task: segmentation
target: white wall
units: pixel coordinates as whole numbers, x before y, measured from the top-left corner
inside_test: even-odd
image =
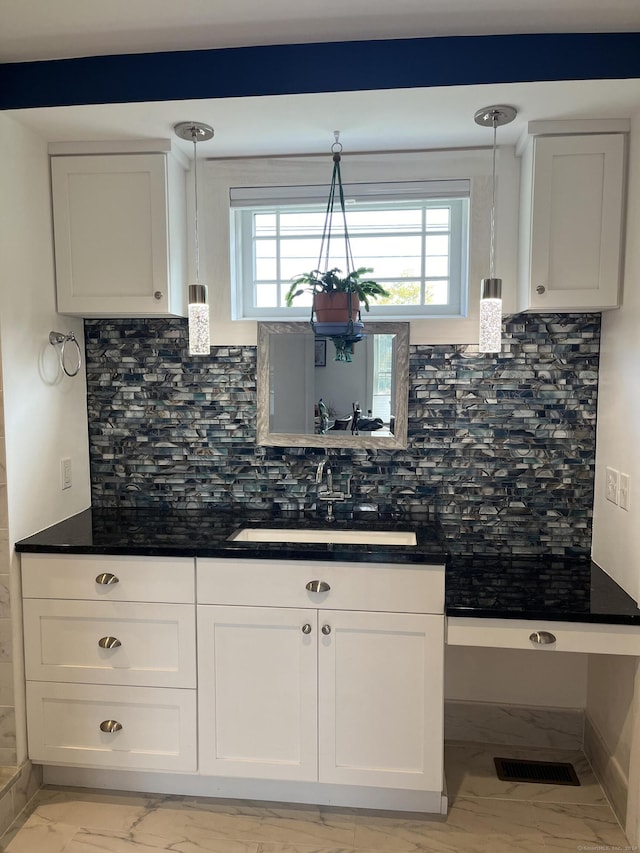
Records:
[[[640,601],[640,456],[638,448],[640,430],[640,112],[632,120],[630,139],[625,263],[622,308],[603,314],[598,406],[596,468],[592,552],[593,559],[625,589],[636,601]],[[640,709],[639,683],[634,696],[634,668],[630,662],[616,661],[608,665],[595,660],[590,664],[587,712],[603,739],[613,760],[629,778],[627,833],[631,843],[637,843],[640,836]],[[630,511],[625,511],[605,499],[605,470],[608,466],[631,476]]]
[[[556,708],[585,708],[587,693],[587,656],[567,653],[539,654],[534,650],[524,650],[446,646],[445,685],[445,699]]]
[[[61,377],[53,348],[48,342],[49,330],[73,331],[82,342],[82,321],[56,314],[47,142],[0,112],[0,314],[5,421],[9,542],[14,542],[88,507],[90,503],[85,371],[74,378]],[[11,565],[11,580],[19,762],[25,753],[21,641],[19,565],[14,554]],[[67,456],[73,460],[73,488],[60,491],[60,458]]]
[[[640,457],[639,447],[640,427],[640,397],[638,381],[640,369],[640,113],[633,118],[630,139],[627,228],[622,308],[603,313],[598,400],[597,443],[592,555],[594,560],[624,588],[636,601],[640,601]],[[626,512],[605,498],[605,470],[607,466],[631,475],[631,494],[630,511]]]
[[[635,672],[637,664],[636,658],[625,656],[591,655],[589,661],[587,702],[589,715],[593,724],[608,747],[612,758],[618,765],[624,777],[628,778],[631,751],[632,733],[632,714]]]

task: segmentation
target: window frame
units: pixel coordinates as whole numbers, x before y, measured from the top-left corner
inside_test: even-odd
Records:
[[[449,300],[446,304],[382,305],[371,302],[368,314],[372,320],[408,320],[422,318],[463,318],[467,316],[468,299],[470,180],[436,181],[366,184],[345,184],[345,195],[361,203],[360,210],[377,209],[396,203],[401,206],[419,205],[423,212],[430,207],[449,206],[451,216],[448,231],[450,236],[449,263]],[[300,212],[312,210],[320,212],[326,207],[326,200],[320,204],[316,186],[270,187],[264,193],[251,188],[230,188],[230,211],[234,250],[232,286],[236,293],[236,312],[234,320],[283,320],[306,319],[311,315],[309,306],[293,306],[259,307],[255,305],[255,265],[253,216],[257,211],[272,212],[290,211],[293,205],[300,206]],[[426,227],[424,222],[419,235],[422,243],[420,287],[429,285],[424,270]],[[356,258],[355,266],[371,265],[366,259]],[[384,286],[385,278],[375,276],[375,264],[372,277]],[[285,281],[281,280],[275,286],[283,286]]]

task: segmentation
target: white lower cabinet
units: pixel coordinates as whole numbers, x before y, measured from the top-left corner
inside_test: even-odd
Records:
[[[192,772],[197,771],[197,728],[194,559],[174,559],[70,555],[22,554],[22,565],[28,745],[30,759],[37,763],[129,770]]]
[[[443,681],[444,617],[438,614],[344,610],[340,579],[331,565],[299,563],[299,576],[290,570],[291,585],[309,602],[309,607],[242,606],[242,589],[226,582],[227,565],[217,577],[218,560],[198,560],[198,595],[225,600],[225,605],[198,603],[198,637],[200,770],[204,774],[327,783],[332,785],[437,792],[443,788]],[[261,588],[270,599],[269,573],[262,564],[236,566],[251,590],[252,599],[259,599]],[[377,578],[389,582],[381,567],[357,565],[369,597]],[[310,578],[325,582],[326,591],[304,591]],[[351,599],[351,582],[345,578],[345,598]]]
[[[124,788],[128,770],[140,778],[151,772],[178,774],[176,784],[155,782],[172,793],[198,792],[220,795],[439,812],[443,803],[443,747],[444,567],[302,561],[199,559],[164,560],[148,557],[24,554],[22,558],[29,755],[32,761],[75,772],[113,771]]]

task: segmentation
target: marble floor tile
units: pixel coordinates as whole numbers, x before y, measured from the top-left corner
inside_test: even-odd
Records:
[[[610,807],[603,806],[557,803],[533,803],[532,807],[535,822],[543,836],[545,845],[545,853],[552,851],[601,850],[632,850]]]
[[[313,845],[300,845],[285,843],[266,842],[258,845],[258,853],[357,853],[353,848],[333,847]]]
[[[170,841],[166,838],[135,832],[126,834],[82,829],[76,833],[63,853],[96,853],[96,851],[109,851],[109,853],[163,853],[167,851],[174,853],[257,853],[258,844],[233,841],[222,839],[207,839],[203,844],[190,839],[174,840]]]
[[[589,803],[597,805],[609,805],[607,800],[585,756],[581,752],[505,746],[494,747],[489,744],[447,744],[445,751],[445,770],[449,797],[452,802],[458,797],[502,798],[544,802]],[[493,761],[493,756],[510,758],[567,762],[572,763],[580,781],[580,786],[556,785],[533,783],[506,782],[498,779]]]
[[[51,853],[64,853],[69,843],[78,830],[76,826],[48,820],[37,814],[33,814],[12,838],[2,849],[9,853]]]
[[[31,816],[4,838],[0,848],[8,853],[237,853],[564,853],[568,851],[627,848],[627,841],[582,755],[544,750],[527,750],[472,744],[447,746],[446,755],[450,807],[447,816],[427,816],[290,804],[169,796],[142,795],[96,790],[49,788],[40,790],[30,806]],[[495,776],[492,760],[494,754],[552,760],[571,760],[584,784],[580,802],[566,800],[581,788],[500,783]]]
[[[535,822],[531,804],[526,802],[483,799],[464,799],[460,798],[451,806],[446,818],[429,817],[408,819],[401,815],[394,817],[377,817],[373,815],[356,819],[355,847],[359,850],[379,851],[383,853],[407,853],[428,850],[446,850],[457,843],[459,850],[475,849],[478,845],[510,845],[516,849],[543,848],[543,837]]]
[[[155,805],[155,801],[135,796],[130,797],[73,792],[69,794],[55,791],[43,791],[37,798],[36,814],[46,821],[86,828],[119,832],[128,832],[145,817]]]
[[[160,807],[149,809],[136,825],[137,831],[170,839],[177,838],[189,838],[200,844],[212,838],[249,842],[274,842],[331,847],[353,847],[355,821],[354,817],[319,809],[305,809],[292,813],[289,807],[268,808],[257,811],[252,806],[247,814],[241,806],[238,810],[233,808],[203,807],[201,803],[191,803],[179,809]]]

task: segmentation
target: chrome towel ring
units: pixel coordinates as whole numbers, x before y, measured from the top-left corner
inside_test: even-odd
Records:
[[[49,332],[49,343],[54,346],[60,346],[60,350],[58,350],[58,356],[61,368],[67,376],[72,377],[77,376],[82,364],[82,356],[80,346],[73,332],[67,334],[54,331]],[[68,370],[65,361],[65,347],[68,342],[73,342],[77,350],[77,364],[74,370]]]

